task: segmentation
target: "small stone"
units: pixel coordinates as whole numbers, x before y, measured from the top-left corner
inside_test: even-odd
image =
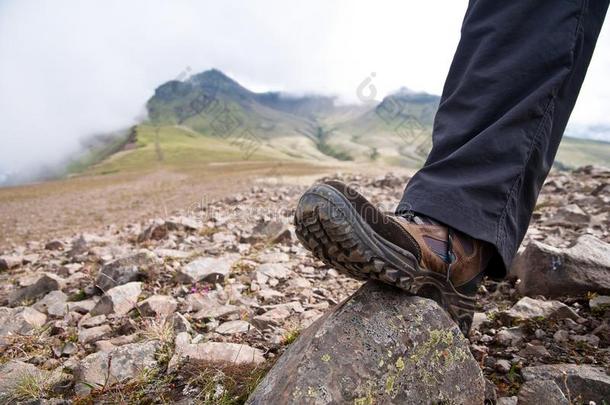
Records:
[[[48,250],[56,251],[59,250],[64,250],[64,245],[61,241],[57,240],[52,240],[54,241],[50,241],[45,244],[45,249]]]
[[[327,277],[334,278],[339,277],[340,273],[337,270],[333,269],[329,269],[326,273]]]
[[[216,291],[205,294],[198,293],[188,294],[186,297],[187,308],[186,311],[189,312],[198,311],[202,309],[207,309],[215,307],[221,305],[219,301],[217,292]]]
[[[95,342],[95,344],[96,350],[102,352],[110,352],[116,348],[117,347],[108,340],[99,340]]]
[[[165,222],[166,226],[171,230],[180,230],[193,231],[197,230],[201,227],[201,223],[199,219],[185,216],[177,216],[169,218]]]
[[[186,317],[179,313],[175,313],[167,318],[166,322],[170,322],[172,326],[173,330],[176,334],[183,332],[187,332],[188,333],[192,332],[192,327],[190,323],[186,318]]]
[[[300,314],[299,319],[301,328],[305,328],[309,327],[309,326],[323,315],[324,314],[320,311],[315,309],[311,309],[311,310],[304,311],[304,312]]]
[[[479,312],[475,312],[473,315],[473,319],[471,327],[471,331],[475,331],[480,329],[480,327],[488,321],[487,315],[485,313]]]
[[[66,294],[59,290],[55,290],[48,293],[41,299],[35,303],[32,307],[40,312],[45,313],[51,316],[59,317],[64,316],[67,311],[67,306],[66,302],[68,298]]]
[[[289,288],[296,289],[304,289],[311,288],[311,282],[308,280],[302,277],[298,277],[288,280],[287,285]]]
[[[193,283],[201,281],[220,282],[224,280],[228,276],[233,265],[238,260],[239,256],[235,255],[227,255],[227,256],[215,258],[213,257],[209,257],[197,259],[182,267],[178,272],[178,277],[179,281],[190,283]]]
[[[21,265],[23,260],[23,257],[19,256],[11,256],[8,255],[4,256],[0,256],[0,271],[12,269],[17,267]]]
[[[532,380],[524,383],[521,388],[518,395],[518,405],[535,404],[569,405],[569,402],[560,388],[553,380]]]
[[[106,315],[100,315],[91,317],[90,315],[85,315],[79,322],[78,326],[81,328],[89,328],[102,325],[103,324],[107,321],[107,319]]]
[[[85,314],[91,311],[95,306],[99,300],[92,298],[88,299],[79,301],[69,302],[67,303],[69,311],[73,311],[81,314]]]
[[[140,234],[137,239],[138,243],[141,243],[150,240],[160,240],[166,238],[169,232],[168,226],[166,224],[164,220],[157,219]]]
[[[103,338],[107,336],[112,332],[112,328],[108,325],[103,325],[85,329],[81,329],[78,333],[78,338],[79,342],[85,344],[89,343],[94,342]]]
[[[550,220],[546,221],[545,225],[550,226],[583,226],[589,224],[590,217],[582,208],[575,204],[567,204],[569,205],[562,206]]]
[[[520,351],[519,350],[519,355],[526,358],[542,358],[549,357],[550,353],[548,351],[544,346],[540,345],[535,345],[527,343],[525,347]]]
[[[553,336],[554,341],[558,343],[564,343],[568,341],[569,337],[570,336],[568,331],[566,330],[559,330],[555,332]]]
[[[270,253],[266,253],[260,254],[257,258],[257,260],[261,263],[276,263],[287,262],[290,260],[290,256],[286,253],[282,252],[268,252]]]
[[[32,283],[15,291],[9,295],[9,306],[15,306],[27,301],[37,299],[52,291],[61,289],[65,284],[63,279],[56,275],[51,273],[43,273],[36,276]]]
[[[518,397],[516,396],[513,396],[509,397],[501,397],[497,399],[496,405],[517,405],[518,403]]]
[[[169,364],[169,369],[174,369],[180,362],[192,362],[195,364],[202,361],[216,363],[224,363],[237,365],[244,364],[259,364],[264,362],[263,352],[244,344],[218,342],[190,343],[190,337],[185,333],[180,333],[176,338],[176,348],[175,353]]]
[[[610,309],[610,296],[599,295],[594,297],[589,301],[589,306],[592,311],[602,311],[608,309]]]
[[[108,314],[113,313],[119,315],[125,315],[136,306],[138,298],[142,291],[141,282],[131,282],[114,287],[107,291],[105,295],[101,298],[90,312],[92,316],[103,314]]]
[[[281,280],[288,278],[291,272],[285,265],[277,263],[266,263],[261,265],[257,268],[256,272],[260,273],[267,277],[276,279]]]
[[[138,308],[142,315],[147,316],[167,316],[174,313],[177,307],[177,301],[173,297],[165,295],[154,295],[142,301],[138,304]]]
[[[46,315],[30,307],[20,307],[12,308],[0,307],[0,338],[4,337],[10,334],[22,334],[27,335],[32,333],[36,329],[41,327],[46,323],[47,317]]]
[[[559,319],[568,318],[574,320],[580,318],[570,307],[558,301],[546,301],[534,299],[527,297],[523,297],[510,309],[505,314],[514,319],[527,320],[538,318],[549,319]]]
[[[269,288],[264,288],[257,292],[257,296],[258,296],[264,301],[271,301],[275,298],[281,298],[285,296],[284,294],[276,290]]]
[[[156,254],[161,258],[185,259],[189,257],[192,254],[187,251],[182,251],[174,249],[166,249],[160,248],[162,249],[155,249],[154,252]]]
[[[508,360],[502,359],[501,359],[496,362],[495,367],[496,370],[502,373],[507,373],[509,372],[511,368],[511,364]]]
[[[285,308],[280,307],[271,310],[261,315],[253,317],[253,323],[258,329],[263,330],[270,326],[278,326],[282,324],[291,314],[289,310]]]
[[[159,341],[150,341],[143,343],[133,343],[118,347],[108,352],[97,352],[89,355],[82,360],[77,367],[74,373],[76,383],[75,390],[78,395],[85,395],[90,392],[92,388],[97,388],[125,381],[140,374],[145,369],[154,369],[157,365],[155,358],[155,354],[160,345]]]
[[[487,354],[489,349],[486,346],[473,344],[471,345],[470,346],[470,350],[476,360],[480,362]]]
[[[78,347],[72,342],[66,342],[63,346],[61,351],[61,355],[70,356],[74,354],[78,351]]]
[[[215,332],[225,335],[231,335],[240,333],[244,333],[248,332],[251,328],[251,324],[245,321],[241,320],[231,321],[225,322],[218,326],[215,330]]]
[[[234,243],[238,240],[237,239],[236,235],[230,232],[217,232],[212,235],[212,241],[217,244],[229,244]]]
[[[519,346],[523,341],[525,334],[520,327],[513,327],[508,329],[502,330],[496,334],[496,340],[500,345],[507,346]]]
[[[603,368],[587,365],[563,364],[554,364],[529,367],[522,369],[522,374],[526,382],[529,381],[552,380],[561,388],[567,386],[571,398],[577,398],[584,403],[591,401],[600,404],[608,398],[610,398],[610,377],[605,373]]]
[[[222,318],[239,312],[239,307],[234,305],[219,305],[212,307],[208,308],[204,308],[200,310],[191,317],[196,320],[216,318]]]
[[[136,281],[141,278],[143,274],[150,271],[154,266],[158,264],[155,255],[147,251],[143,251],[133,255],[118,259],[106,264],[102,267],[95,280],[96,287],[105,292],[112,288],[129,282]]]
[[[280,221],[264,221],[258,223],[253,229],[254,238],[257,240],[267,240],[273,243],[278,243],[289,242],[291,239],[290,230],[287,225]]]
[[[576,335],[570,336],[571,340],[577,343],[583,343],[588,345],[592,347],[598,347],[600,342],[600,338],[594,335],[590,334],[588,335]]]

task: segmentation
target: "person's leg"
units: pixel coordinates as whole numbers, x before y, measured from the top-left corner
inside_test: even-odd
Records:
[[[503,277],[526,232],[539,191],[551,167],[559,144],[585,75],[608,5],[609,0],[521,0],[515,1],[471,0],[464,19],[461,39],[448,75],[434,124],[432,148],[424,167],[409,181],[397,213],[412,211],[435,219],[470,236],[493,244],[499,253],[489,266],[490,276]]]
[[[432,298],[442,305],[466,335],[472,322],[477,289],[486,269],[494,268],[497,276],[502,276],[525,232],[541,185],[550,168],[563,131],[579,90],[610,0],[517,0],[511,1],[471,0],[462,28],[462,37],[449,74],[435,121],[433,148],[424,168],[417,173],[409,183],[395,216],[385,215],[353,189],[335,180],[315,185],[302,195],[295,213],[296,233],[300,240],[314,255],[343,273],[366,279],[377,279],[411,293]],[[497,250],[495,266],[489,259]]]

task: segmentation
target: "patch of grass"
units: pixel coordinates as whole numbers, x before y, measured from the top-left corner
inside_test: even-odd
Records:
[[[33,374],[25,373],[20,377],[10,394],[10,398],[14,400],[21,400],[36,399],[45,397],[48,389],[43,381],[40,380],[39,376]]]
[[[87,396],[73,398],[73,404],[78,405],[103,404],[149,404],[153,403],[158,404],[170,404],[175,402],[172,391],[174,375],[162,375],[158,369],[144,369],[135,377],[128,381],[92,390]]]
[[[300,330],[296,329],[292,329],[288,331],[287,331],[285,335],[282,338],[282,344],[285,345],[289,345],[295,341],[298,337],[300,334]]]
[[[195,395],[191,397],[197,403],[205,405],[239,405],[244,403],[271,367],[270,361],[261,366],[243,365],[211,364],[209,363],[192,364],[182,369],[181,373],[184,378],[186,383],[182,392],[191,392]]]
[[[158,127],[142,124],[134,128],[139,147],[135,149],[118,152],[86,170],[85,174],[99,174],[119,172],[131,172],[165,167],[173,169],[185,170],[194,166],[199,167],[203,163],[252,160],[263,161],[282,157],[278,152],[262,145],[251,154],[246,155],[245,151],[236,143],[220,137],[208,136],[201,133],[197,133],[187,128],[168,125]]]
[[[74,399],[74,405],[87,405],[95,403],[111,404],[120,403],[128,404],[135,403],[145,404],[156,403],[171,404],[187,398],[192,403],[204,405],[240,405],[244,403],[273,364],[269,362],[259,366],[249,365],[236,365],[199,362],[186,364],[166,375],[158,369],[145,370],[134,378],[126,382],[113,385],[94,390],[87,396]]]
[[[50,347],[48,344],[48,337],[49,339],[48,329],[41,329],[29,335],[8,335],[3,338],[7,344],[0,347],[0,365],[14,359],[28,360],[33,357],[48,358],[53,358],[54,356]]]
[[[14,380],[7,391],[0,393],[0,401],[6,400],[6,403],[36,400],[53,396],[52,389],[57,380],[52,372],[21,372],[16,375],[8,377]]]
[[[556,165],[564,169],[569,169],[585,165],[596,165],[607,166],[610,153],[610,143],[601,141],[574,138],[565,136],[562,140],[559,147],[556,159]]]
[[[164,344],[169,343],[173,343],[175,335],[172,323],[163,319],[149,318],[144,318],[137,332],[145,340],[157,340]]]
[[[72,302],[85,300],[87,297],[87,295],[83,289],[81,289],[69,296],[68,301]]]

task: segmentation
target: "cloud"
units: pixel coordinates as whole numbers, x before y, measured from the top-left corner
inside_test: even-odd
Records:
[[[57,162],[78,148],[79,140],[92,134],[112,131],[132,125],[142,113],[144,104],[158,85],[189,69],[194,73],[216,66],[247,86],[260,91],[272,89],[301,93],[316,92],[337,95],[343,100],[355,101],[357,86],[372,73],[380,96],[403,86],[439,94],[457,43],[466,1],[433,0],[428,2],[396,0],[375,2],[355,0],[289,2],[277,0],[248,1],[132,0],[77,1],[59,0],[8,0],[0,4],[0,172],[19,172],[40,164]],[[610,123],[606,112],[610,106],[610,87],[604,78],[610,67],[610,41],[607,28],[598,43],[598,50],[573,118],[580,125]]]

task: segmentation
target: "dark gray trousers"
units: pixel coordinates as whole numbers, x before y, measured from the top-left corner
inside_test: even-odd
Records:
[[[538,194],[555,158],[556,152],[588,67],[610,0],[471,0],[464,18],[460,41],[446,81],[433,129],[433,147],[424,166],[408,183],[398,211],[412,211],[429,216],[471,236],[492,243],[498,252],[487,273],[493,277],[503,277],[525,235]]]

